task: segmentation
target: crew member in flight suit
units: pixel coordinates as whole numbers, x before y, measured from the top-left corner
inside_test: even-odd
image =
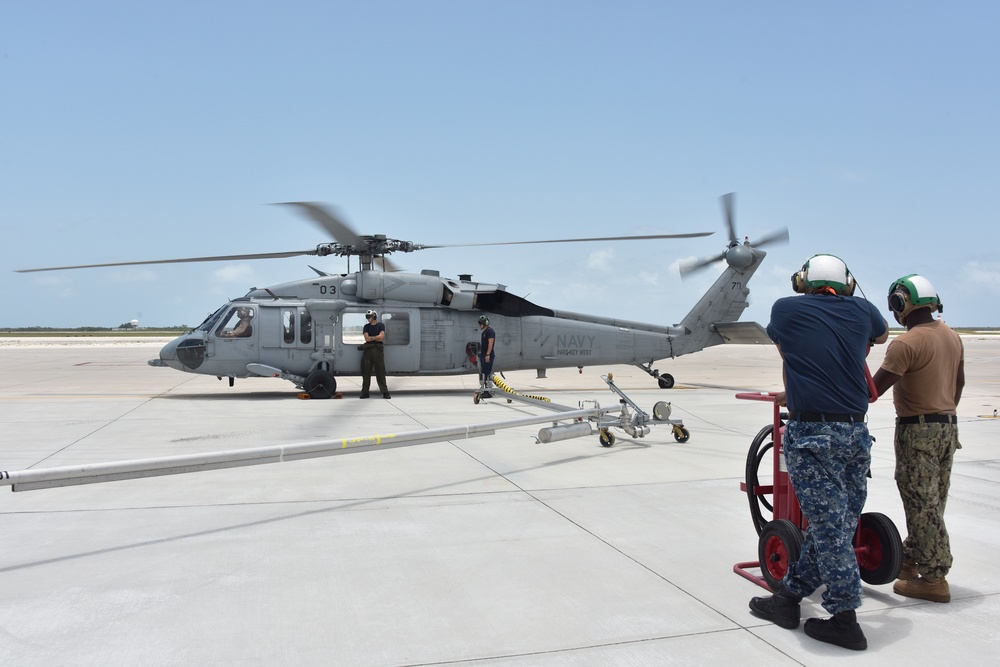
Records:
[[[493,373],[492,369],[495,359],[495,350],[496,334],[494,330],[490,325],[490,319],[485,315],[481,315],[478,320],[481,333],[480,359],[481,363],[482,384],[481,388],[483,391],[481,395],[484,398],[490,398],[491,394],[489,390],[494,387],[492,379]]]
[[[378,321],[378,314],[373,310],[368,310],[366,314],[368,322],[363,328],[364,344],[361,364],[362,376],[362,389],[359,398],[364,399],[369,398],[372,371],[374,370],[380,391],[384,399],[391,399],[387,386],[385,372],[384,351],[385,327],[384,323]]]

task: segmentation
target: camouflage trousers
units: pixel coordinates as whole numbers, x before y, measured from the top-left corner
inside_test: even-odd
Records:
[[[918,564],[920,574],[936,578],[947,574],[953,562],[949,537],[944,521],[944,514],[949,488],[954,452],[960,448],[957,425],[937,423],[896,424],[894,443],[896,460],[895,479],[903,504],[908,535],[903,542],[904,561]]]
[[[808,596],[825,583],[822,606],[831,614],[858,608],[861,604],[861,582],[853,541],[859,518],[867,497],[867,477],[870,467],[871,438],[866,424],[855,422],[813,422],[789,421],[786,426],[784,445],[787,470],[801,509],[809,523],[806,532],[799,559],[789,566],[783,584],[793,595]]]

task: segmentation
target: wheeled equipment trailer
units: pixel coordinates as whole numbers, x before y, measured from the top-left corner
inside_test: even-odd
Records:
[[[670,419],[671,404],[663,401],[656,402],[651,414],[646,412],[628,396],[614,382],[612,373],[600,377],[619,398],[619,407],[601,410],[598,400],[582,402],[578,408],[583,409],[585,403],[591,403],[597,411],[597,416],[592,417],[585,423],[561,426],[554,423],[552,429],[542,429],[539,434],[538,442],[549,442],[592,434],[590,421],[596,425],[600,444],[605,447],[612,447],[616,441],[612,428],[620,429],[633,438],[641,438],[649,434],[651,425],[669,425],[676,441],[683,444],[690,439],[691,433],[684,425],[682,420]],[[575,409],[556,404],[541,396],[522,395],[509,387],[499,375],[494,374],[492,378],[494,388],[491,392],[491,398],[502,397],[509,403],[516,401],[557,412],[563,412]],[[483,397],[480,391],[474,395],[474,401],[477,405]]]
[[[787,413],[783,413],[775,400],[776,392],[758,393],[736,393],[738,399],[772,402],[773,406],[773,422],[760,430],[752,442],[746,460],[745,481],[740,483],[740,489],[747,494],[753,523],[758,536],[758,560],[738,563],[732,568],[737,574],[772,591],[777,590],[790,565],[799,558],[803,541],[803,535],[808,523],[801,511],[785,465],[783,435]],[[896,578],[902,565],[902,544],[899,533],[892,521],[884,513],[861,513],[854,539],[854,548],[862,581],[874,585],[889,583]],[[770,449],[772,455],[770,460],[772,484],[762,484],[759,473]],[[748,570],[757,568],[761,571],[759,576]]]

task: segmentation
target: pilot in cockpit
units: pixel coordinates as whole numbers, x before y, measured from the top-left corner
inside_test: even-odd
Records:
[[[236,312],[238,320],[235,326],[230,330],[226,330],[220,333],[220,337],[244,338],[252,336],[252,327],[251,323],[252,317],[252,310],[247,307],[239,307]]]

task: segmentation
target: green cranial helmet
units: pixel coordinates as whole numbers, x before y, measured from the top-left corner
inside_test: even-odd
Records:
[[[485,315],[481,315],[478,319],[479,324],[488,326],[490,323],[490,319]]]
[[[910,312],[919,308],[929,308],[933,311],[943,312],[943,306],[935,289],[928,279],[916,274],[910,274],[900,278],[893,282],[889,289],[888,298],[888,307],[901,322]]]

